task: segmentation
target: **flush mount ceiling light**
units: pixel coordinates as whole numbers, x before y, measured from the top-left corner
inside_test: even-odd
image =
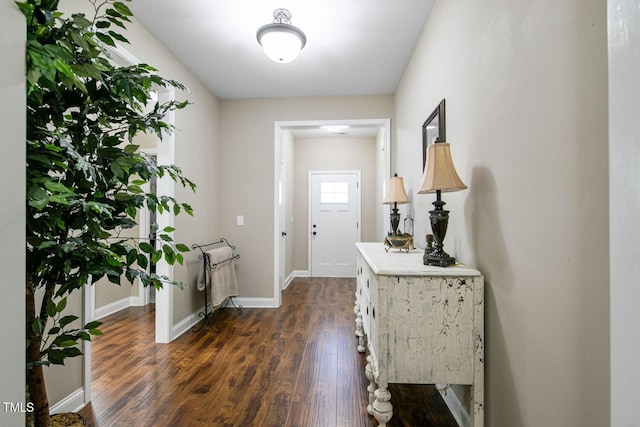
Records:
[[[306,36],[301,30],[291,24],[291,13],[286,9],[279,8],[274,11],[273,15],[274,19],[273,23],[267,24],[259,28],[256,35],[258,42],[263,48],[267,56],[274,61],[280,63],[287,63],[293,61],[297,56],[306,43]]]
[[[325,126],[321,126],[321,128],[331,134],[347,134],[349,129],[349,126],[345,125],[323,125]]]

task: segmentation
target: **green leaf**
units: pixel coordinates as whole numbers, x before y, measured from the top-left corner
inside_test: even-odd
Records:
[[[144,253],[151,254],[153,253],[155,249],[154,248],[150,243],[145,242],[141,242],[139,245],[140,248]]]
[[[57,313],[56,306],[51,300],[47,300],[45,308],[47,316],[52,317],[54,317],[56,314]]]
[[[47,358],[49,363],[56,365],[62,365],[64,364],[64,360],[66,357],[63,351],[62,350],[50,349],[47,353]]]
[[[132,154],[136,153],[140,146],[138,145],[130,144],[126,146],[125,146],[123,151],[124,151],[125,154]]]
[[[108,31],[108,33],[112,38],[117,40],[123,43],[128,43],[128,40],[123,36],[116,32],[112,31]]]
[[[137,258],[137,262],[141,269],[146,269],[148,265],[148,261],[147,257],[143,254],[139,254]]]
[[[53,241],[47,241],[40,244],[35,247],[39,250],[43,250],[48,248],[57,246],[57,242]]]
[[[164,227],[162,231],[168,233],[172,232],[176,230],[175,228],[170,226],[165,226],[167,227]]]
[[[115,44],[112,38],[109,36],[105,34],[101,33],[96,33],[96,37],[102,42],[105,44],[110,46],[115,47]]]
[[[129,192],[133,193],[134,194],[140,194],[144,193],[144,192],[140,186],[134,185],[129,185],[127,188]]]
[[[49,197],[49,201],[55,203],[57,203],[63,205],[67,205],[70,203],[67,201],[67,197],[63,195],[53,195]]]
[[[133,16],[133,14],[127,6],[121,2],[114,2],[113,5],[114,9],[116,9],[121,15],[128,16]]]
[[[65,298],[64,298],[60,300],[56,306],[56,311],[57,313],[61,313],[66,307],[67,303],[67,299]]]
[[[137,215],[137,210],[135,206],[130,205],[125,208],[125,211],[130,218],[135,218]]]
[[[47,197],[46,199],[32,200],[28,202],[28,205],[33,207],[34,208],[39,211],[41,211],[47,206],[49,201]]]
[[[75,75],[70,66],[59,59],[58,60],[57,58],[53,60],[53,64],[58,71],[64,75],[74,79]]]
[[[37,317],[33,319],[31,326],[32,331],[38,336],[42,334],[42,324],[39,317]]]
[[[86,29],[90,28],[92,24],[92,22],[87,19],[83,16],[82,15],[75,14],[72,19],[74,24],[81,28]]]
[[[179,243],[175,245],[176,249],[181,252],[189,252],[190,250],[190,249],[187,245],[180,243]]]
[[[67,347],[62,350],[63,353],[65,358],[69,358],[83,355],[79,348],[70,346],[71,347]]]
[[[63,184],[58,182],[51,181],[47,181],[44,185],[49,191],[57,193],[73,193],[73,191]]]
[[[90,322],[85,325],[84,324],[84,329],[94,329],[102,325],[102,322],[97,321],[93,321],[91,322]]]
[[[151,258],[151,262],[155,264],[157,264],[160,260],[162,257],[162,251],[160,250],[158,250],[154,252]]]
[[[136,260],[138,255],[138,253],[135,249],[131,249],[127,254],[126,258],[126,262],[128,266],[132,265]]]
[[[64,328],[67,325],[78,319],[78,316],[70,315],[68,315],[61,318],[58,323],[59,323],[60,327]]]
[[[163,245],[162,249],[164,253],[164,257],[167,263],[171,265],[175,263],[175,253],[171,247],[172,246],[167,245]]]

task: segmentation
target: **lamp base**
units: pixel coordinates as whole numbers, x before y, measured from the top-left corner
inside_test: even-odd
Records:
[[[414,249],[413,236],[406,234],[397,233],[395,234],[391,234],[384,239],[385,251],[390,251],[388,250],[392,248],[399,249],[401,253],[404,249],[407,253]]]
[[[428,253],[425,249],[425,253],[423,257],[423,264],[436,266],[445,267],[452,265],[456,263],[455,258],[450,256],[445,252],[441,250],[436,249]]]

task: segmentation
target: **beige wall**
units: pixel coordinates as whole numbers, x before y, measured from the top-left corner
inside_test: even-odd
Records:
[[[196,243],[203,244],[218,240],[217,223],[217,196],[218,183],[215,170],[218,159],[217,137],[218,133],[218,100],[164,47],[140,25],[130,26],[127,36],[132,45],[125,47],[137,58],[154,66],[163,77],[178,80],[189,88],[189,93],[176,93],[176,97],[180,100],[188,99],[191,104],[186,109],[175,112],[175,164],[182,168],[184,175],[195,182],[198,187],[195,194],[177,184],[175,188],[175,196],[178,201],[188,203],[193,207],[195,215],[191,217],[185,214],[178,215],[175,220],[175,240],[189,245]],[[174,265],[174,279],[184,283],[188,286],[184,290],[174,289],[174,300],[173,321],[174,325],[201,308],[203,304],[202,293],[197,291],[195,284],[199,265],[196,251],[185,254],[185,266]]]
[[[0,56],[2,60],[0,67],[0,119],[2,155],[0,162],[0,197],[2,204],[0,211],[0,257],[3,277],[2,296],[0,300],[0,311],[2,318],[0,325],[0,333],[3,343],[0,353],[0,402],[24,402],[25,333],[22,321],[25,311],[25,243],[24,239],[25,221],[25,125],[26,112],[25,101],[24,60],[25,28],[24,18],[13,2],[2,1],[0,5],[0,26],[2,33],[0,40]],[[0,406],[0,425],[24,425],[24,413],[8,413]]]
[[[226,100],[220,101],[220,154],[217,177],[221,184],[219,192],[219,216],[220,232],[238,247],[241,258],[237,264],[239,288],[241,297],[273,298],[274,278],[274,121],[363,119],[372,118],[391,118],[393,110],[393,96],[372,96],[366,97],[276,98],[272,99]],[[236,215],[245,215],[245,226],[236,226]]]
[[[377,214],[380,210],[375,198],[379,194],[376,177],[376,138],[301,138],[295,140],[294,193],[294,270],[308,271],[308,239],[309,235],[308,224],[308,172],[324,170],[361,170],[361,241],[375,241],[377,235],[376,222]]]
[[[414,195],[421,178],[421,124],[442,98],[446,98],[447,137],[457,169],[469,190],[442,195],[452,216],[444,247],[463,262],[482,270],[486,279],[486,420],[488,426],[607,426],[609,421],[609,372],[608,243],[607,72],[606,3],[601,1],[540,0],[535,2],[481,1],[437,1],[396,94],[396,134],[395,167],[404,175],[416,214],[416,238],[423,245],[432,195]]]

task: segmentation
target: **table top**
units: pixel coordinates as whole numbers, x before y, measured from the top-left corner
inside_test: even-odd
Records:
[[[356,247],[368,263],[376,275],[409,276],[436,276],[440,277],[481,276],[480,272],[474,269],[458,264],[447,267],[442,267],[427,265],[423,264],[424,249],[415,249],[409,252],[395,249],[391,249],[387,252],[382,242],[357,242]]]

